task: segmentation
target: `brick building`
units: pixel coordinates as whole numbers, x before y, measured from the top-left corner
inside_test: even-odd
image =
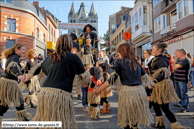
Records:
[[[28,49],[34,48],[37,52],[37,54],[41,54],[45,56],[46,56],[47,46],[47,41],[50,41],[49,38],[51,34],[49,32],[49,26],[47,26],[49,23],[49,18],[45,17],[41,10],[36,8],[36,6],[40,4],[38,2],[34,2],[34,5],[28,1],[24,0],[20,0],[20,2],[12,0],[1,0],[0,3],[0,44],[0,50],[1,52],[6,49],[11,47],[15,44],[17,43],[21,43],[25,45],[26,47],[26,51],[28,51]],[[54,40],[58,35],[55,34],[51,35],[56,37],[51,41],[55,41]]]

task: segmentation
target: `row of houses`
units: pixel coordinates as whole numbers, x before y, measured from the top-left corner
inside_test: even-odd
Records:
[[[58,28],[58,24],[60,21],[51,13],[43,7],[39,7],[39,2],[33,2],[33,4],[30,2],[26,0],[22,0],[18,1],[14,0],[1,0],[0,3],[0,19],[1,17],[0,24],[0,52],[8,48],[13,47],[13,45],[17,43],[21,43],[25,45],[26,46],[26,50],[33,48],[37,51],[37,54],[41,54],[45,56],[47,55],[47,52],[51,51],[54,49],[54,45],[56,42],[57,38],[60,34],[60,30]]]
[[[133,46],[137,55],[143,56],[143,51],[147,49],[151,49],[152,45],[156,43],[165,42],[168,44],[168,52],[174,55],[175,49],[179,48],[184,48],[190,53],[194,56],[194,0],[136,0],[133,8],[122,7],[120,11],[114,14],[109,16],[109,21],[110,47],[112,51],[116,50],[115,48],[120,44],[127,42],[133,44]],[[125,41],[122,36],[124,32],[131,32],[131,38],[129,41]]]

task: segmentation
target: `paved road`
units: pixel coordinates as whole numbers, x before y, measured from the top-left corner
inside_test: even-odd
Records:
[[[109,99],[111,106],[111,113],[109,114],[101,114],[100,119],[96,120],[90,119],[88,114],[87,112],[82,110],[82,105],[81,100],[77,100],[77,96],[75,95],[75,91],[73,91],[74,99],[74,109],[75,111],[78,128],[79,129],[120,129],[119,125],[118,127],[117,124],[118,121],[117,116],[117,112],[118,102],[117,104],[118,97],[116,93],[115,91],[113,96],[110,98]],[[190,107],[190,112],[184,113],[179,113],[177,112],[181,109],[180,108],[174,107],[170,103],[170,107],[173,112],[176,116],[177,120],[183,125],[187,125],[188,126],[192,129],[194,129],[194,118],[191,117],[192,114],[194,114],[194,89],[192,89],[189,91],[190,101],[189,105]],[[17,119],[16,115],[16,111],[14,107],[12,105],[4,116],[3,119],[3,121],[16,121]],[[25,105],[27,111],[31,113],[33,118],[36,112],[36,109],[32,109]],[[170,123],[165,116],[165,120],[167,125],[167,129],[170,129]],[[152,129],[152,127],[141,127],[144,129]],[[151,109],[151,111],[155,119],[155,115],[153,109]],[[27,93],[27,90],[26,89],[23,93],[24,97]]]

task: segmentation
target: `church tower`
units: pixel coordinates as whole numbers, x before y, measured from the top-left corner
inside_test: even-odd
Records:
[[[75,7],[74,2],[72,2],[72,5],[68,15],[68,23],[97,23],[98,25],[98,17],[94,7],[93,1],[91,7],[89,14],[88,12],[87,12],[85,4],[82,2],[78,11],[77,13]],[[68,34],[72,33],[72,32],[76,34],[78,37],[81,34],[82,30],[73,29],[69,29],[68,32]],[[99,29],[97,28],[96,28],[97,30]]]

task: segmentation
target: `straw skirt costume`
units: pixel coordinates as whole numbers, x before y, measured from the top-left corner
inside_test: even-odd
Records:
[[[109,84],[114,85],[116,86],[119,97],[118,100],[118,125],[124,128],[128,126],[131,128],[135,127],[139,127],[139,125],[149,126],[152,123],[153,119],[151,113],[149,109],[149,104],[147,98],[146,92],[144,87],[150,86],[153,84],[147,74],[145,74],[143,69],[141,66],[137,66],[137,69],[135,70],[131,66],[131,70],[129,66],[130,61],[128,59],[124,58],[125,59],[118,59],[115,63],[113,67],[116,72],[117,73],[111,73],[109,80]],[[133,66],[131,61],[130,65]]]
[[[33,76],[29,81],[25,83],[23,82],[19,84],[19,86],[21,90],[22,91],[26,89],[24,88],[28,88],[29,93],[28,94],[25,99],[26,104],[29,105],[35,105],[36,103],[36,98],[35,94],[41,89],[38,76]],[[35,58],[33,63],[31,60],[32,59],[27,58],[24,60],[20,62],[24,64],[25,63],[27,64],[24,67],[24,76],[27,76],[29,71],[39,63],[42,62],[39,59]]]
[[[6,66],[5,70],[4,75],[1,79],[0,77],[0,129],[1,127],[2,118],[4,114],[5,113],[6,113],[9,108],[11,103],[13,103],[16,108],[17,112],[16,112],[18,120],[20,121],[24,121],[29,120],[26,118],[30,117],[30,115],[29,113],[25,111],[24,104],[24,100],[21,92],[18,85],[18,80],[17,76],[22,75],[21,70],[21,66],[19,60],[20,57],[17,54],[13,53],[13,54],[9,56],[6,62]]]
[[[44,60],[40,65],[40,63],[31,71],[29,75],[31,76],[39,74],[42,72],[47,75],[47,77],[42,87],[40,92],[37,97],[37,111],[33,119],[33,121],[62,121],[62,129],[69,129],[73,128],[73,129],[77,128],[77,126],[74,112],[73,107],[73,101],[71,97],[71,94],[73,85],[73,81],[76,74],[83,80],[79,81],[80,85],[86,85],[91,81],[89,73],[85,71],[84,67],[79,57],[76,55],[69,52],[66,52],[66,56],[62,56],[61,62],[56,62],[52,63],[50,59],[50,56]]]
[[[159,55],[155,57],[150,64],[152,76],[154,80],[153,82],[155,83],[155,87],[152,92],[152,96],[151,101],[153,102],[153,106],[156,114],[156,126],[165,126],[165,122],[161,110],[162,109],[166,115],[168,119],[171,123],[172,128],[175,129],[179,129],[180,126],[182,128],[177,121],[174,115],[169,109],[169,103],[180,102],[180,100],[177,95],[175,91],[173,83],[170,78],[170,71],[168,67],[169,65],[169,60],[166,56],[162,55]]]

